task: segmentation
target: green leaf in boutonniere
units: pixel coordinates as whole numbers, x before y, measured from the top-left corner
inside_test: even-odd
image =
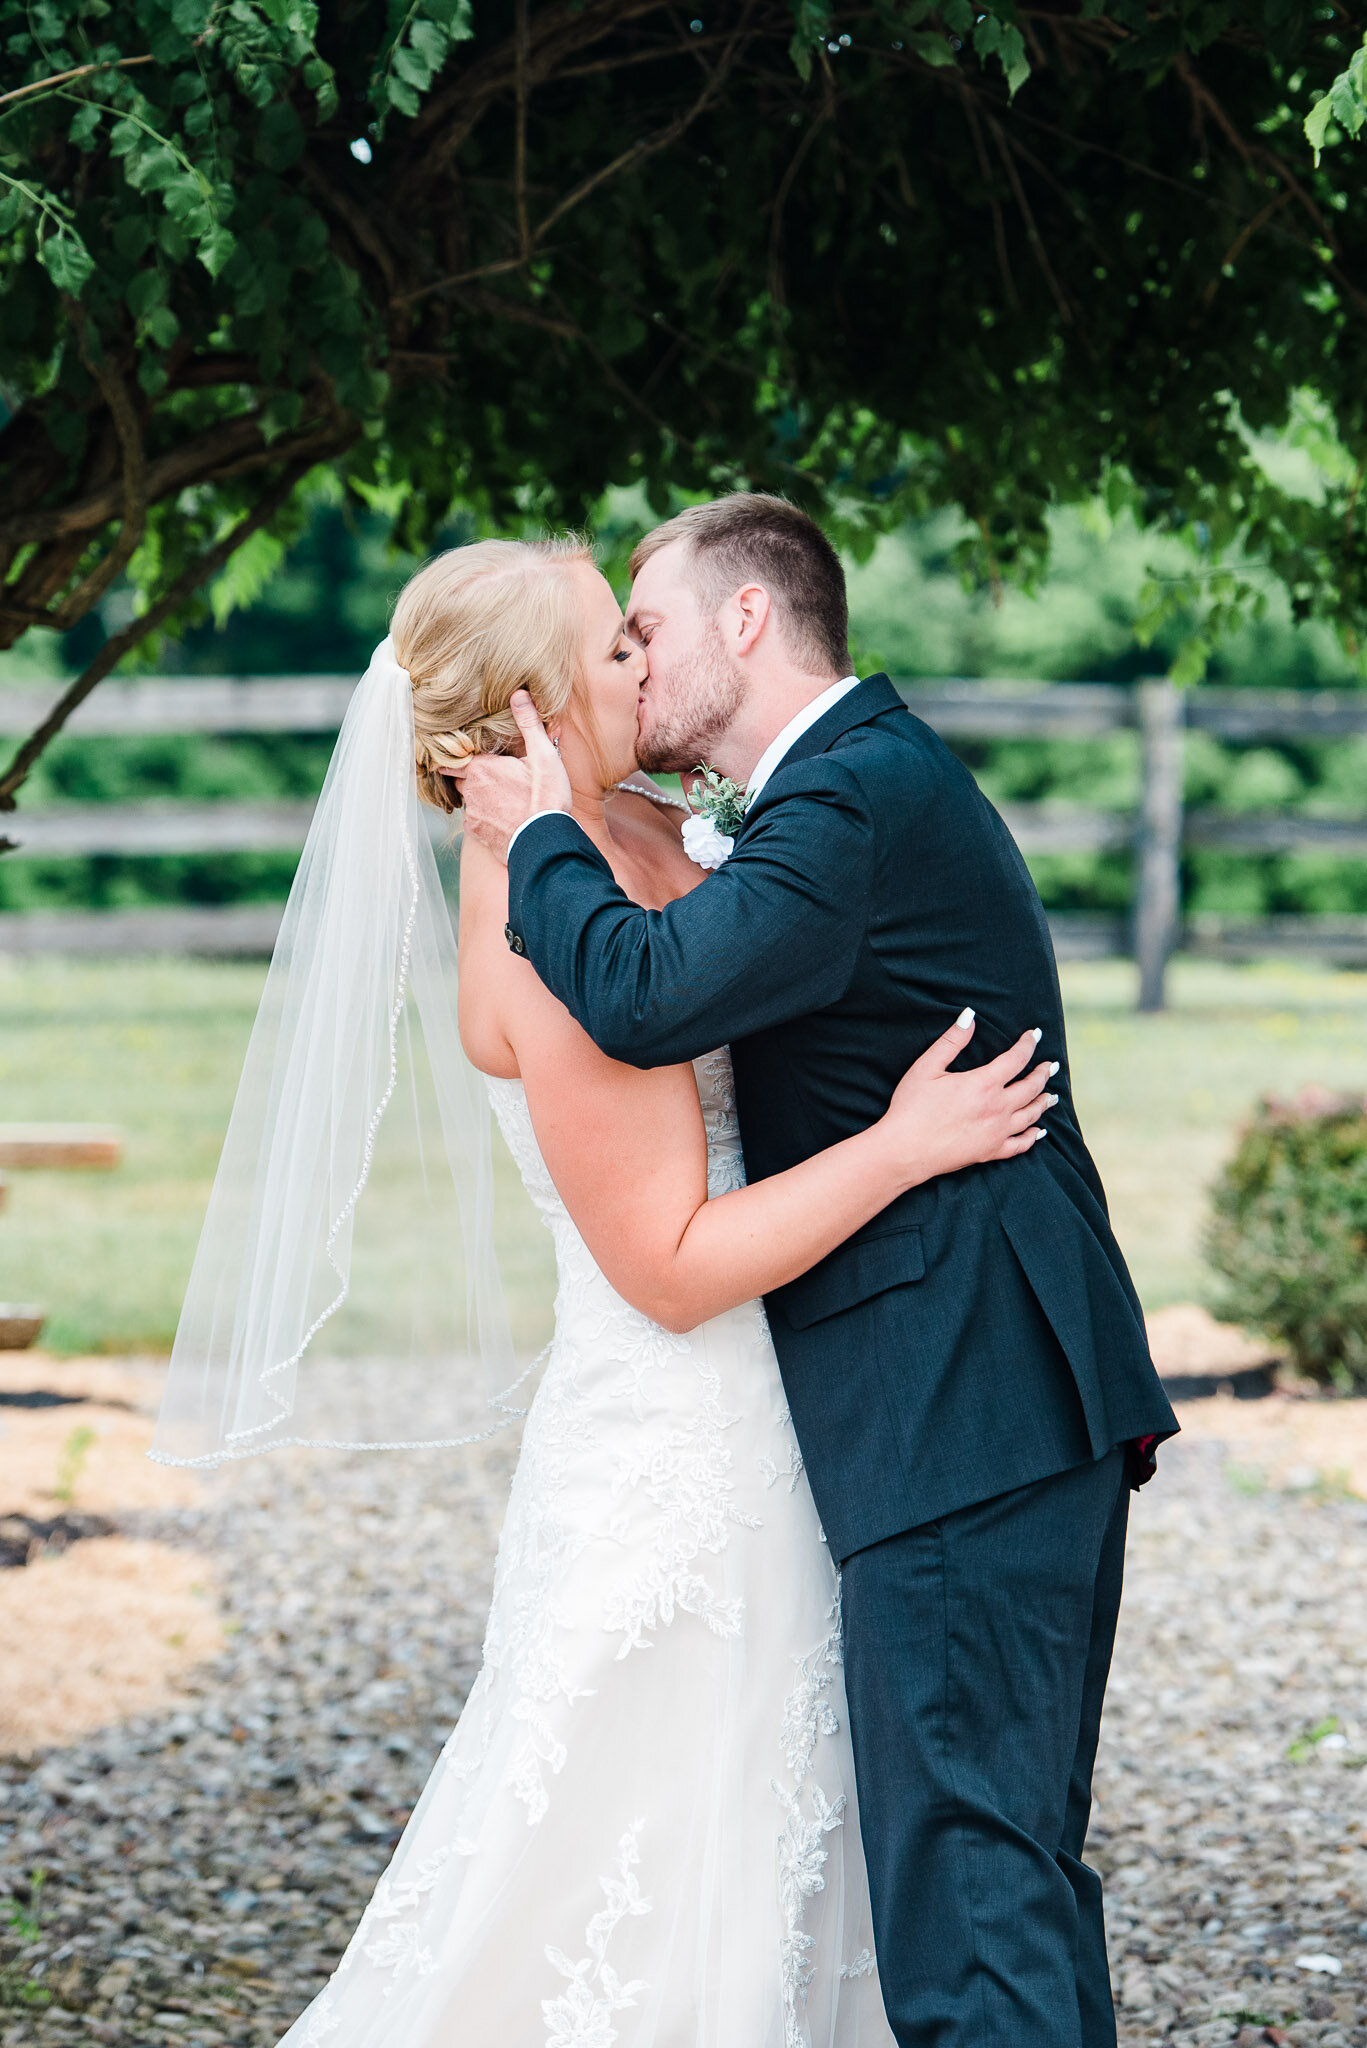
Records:
[[[746,792],[734,781],[705,764],[699,764],[696,772],[701,778],[691,792],[690,801],[695,812],[711,821],[719,833],[734,837],[743,822],[750,800]]]

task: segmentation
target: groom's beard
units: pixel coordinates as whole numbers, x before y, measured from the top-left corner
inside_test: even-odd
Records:
[[[717,739],[729,729],[739,711],[746,685],[729,662],[716,621],[708,621],[695,652],[661,675],[650,674],[645,690],[642,721],[638,726],[637,757],[640,767],[650,772],[684,772],[708,760]]]

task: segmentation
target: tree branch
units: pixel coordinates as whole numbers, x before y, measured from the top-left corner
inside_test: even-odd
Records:
[[[693,105],[666,127],[658,131],[647,140],[639,139],[608,164],[586,178],[572,191],[538,224],[533,240],[538,246],[557,222],[618,173],[673,145],[687,130],[718,94],[728,75],[745,32],[744,19],[731,38]]]
[[[527,62],[529,39],[529,0],[516,0],[516,56],[515,79],[516,103],[514,164],[514,188],[519,247],[524,260],[531,254],[531,244],[527,204],[527,107],[528,103]]]
[[[515,324],[529,326],[563,339],[581,341],[585,338],[581,329],[570,320],[557,318],[534,307],[504,297],[497,293],[477,288],[461,290],[460,297],[461,304],[492,319],[505,319]]]
[[[188,485],[218,479],[281,460],[291,454],[293,442],[266,443],[257,414],[249,414],[209,430],[199,438],[172,449],[147,465],[145,488],[149,505]],[[120,481],[116,479],[72,504],[48,511],[23,514],[0,520],[0,542],[42,543],[93,531],[118,514],[123,496]],[[316,416],[307,429],[314,432],[320,422]]]
[[[147,513],[147,469],[146,454],[139,422],[124,379],[103,360],[91,362],[87,354],[83,314],[77,302],[71,301],[68,310],[81,335],[82,352],[108,406],[123,457],[124,513],[116,542],[63,599],[50,623],[59,632],[75,624],[106,590],[128,562],[144,535]]]
[[[399,192],[401,203],[418,205],[422,194],[445,174],[491,106],[515,87],[516,53],[504,42],[467,69],[444,91],[431,96],[410,128],[408,139],[414,154],[412,169],[404,173]],[[529,17],[529,45],[526,70],[529,88],[554,76],[565,57],[598,41],[629,21],[660,10],[661,0],[604,0],[600,6],[563,4]]]
[[[1203,304],[1207,309],[1212,304],[1224,275],[1235,263],[1249,242],[1265,224],[1277,214],[1288,202],[1290,195],[1284,190],[1275,195],[1258,213],[1245,223],[1230,245],[1217,272],[1210,278],[1203,295]]]
[[[724,46],[727,39],[723,33],[690,37],[686,47],[676,38],[661,42],[658,46],[561,68],[556,73],[557,83],[593,76],[613,75],[620,71],[677,57],[685,50],[691,55]]]
[[[769,294],[775,305],[781,307],[787,303],[781,260],[784,216],[788,199],[800,168],[824,124],[832,118],[835,105],[829,88],[823,98],[821,110],[808,126],[786,166],[774,199],[771,217],[767,265]]]
[[[148,54],[113,61],[87,64],[28,84],[0,95],[0,108],[31,95],[57,88],[73,80],[94,74],[126,69],[151,63],[155,60]]]
[[[674,144],[708,106],[721,89],[747,33],[744,18],[730,38],[715,69],[710,72],[702,93],[682,115],[647,139],[639,139],[600,169],[583,180],[538,223],[530,238],[529,253],[536,251],[556,224],[606,182]],[[435,294],[454,292],[480,280],[521,270],[527,261],[526,253],[489,261],[469,271],[438,279],[395,297],[395,306],[410,307]],[[4,537],[4,525],[0,521],[0,540]]]
[[[309,155],[305,154],[301,164],[302,173],[306,181],[349,231],[357,244],[374,262],[388,292],[393,295],[396,279],[393,257],[378,230],[365,213],[347,194],[332,183]]]
[[[988,192],[994,231],[994,246],[1007,304],[1012,311],[1019,312],[1020,302],[1010,264],[1001,205],[996,193],[981,132],[981,126],[971,92],[965,88],[962,99],[984,185]]]
[[[313,456],[292,462],[275,482],[264,491],[256,506],[210,549],[191,563],[147,611],[109,639],[84,672],[67,689],[47,717],[17,751],[0,781],[0,811],[16,811],[16,794],[40,757],[82,702],[122,659],[227,563],[236,550],[280,510],[317,459]],[[15,842],[0,838],[0,854],[15,850]]]
[[[993,135],[1026,226],[1027,237],[1038,266],[1053,297],[1061,318],[1066,325],[1074,324],[1074,312],[1055,276],[1006,139],[995,116],[987,115],[987,124]]]

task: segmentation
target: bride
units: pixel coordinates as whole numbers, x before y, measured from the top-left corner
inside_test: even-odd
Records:
[[[482,1667],[468,1701],[335,1975],[280,2048],[595,2048],[890,2048],[880,1996],[840,1668],[839,1584],[802,1471],[759,1296],[802,1274],[905,1190],[938,1174],[1029,1150],[1049,1100],[1032,1033],[991,1066],[949,1073],[974,1028],[969,1011],[911,1068],[879,1123],[788,1172],[746,1188],[725,1048],[689,1067],[639,1072],[602,1055],[512,947],[504,867],[469,840],[461,853],[459,1030],[524,1182],[554,1241],[558,1278],[555,1338],[527,1419],[501,1538]],[[528,687],[562,753],[578,819],[631,897],[657,910],[705,879],[683,851],[681,807],[636,771],[636,713],[647,663],[586,546],[488,541],[443,554],[409,581],[376,661],[411,720],[409,780],[429,805],[455,810],[462,762],[519,745],[510,697]]]

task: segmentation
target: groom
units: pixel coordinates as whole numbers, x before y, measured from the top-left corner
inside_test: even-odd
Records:
[[[846,1682],[883,1996],[899,2048],[1114,2048],[1100,1881],[1082,1859],[1098,1730],[1119,1605],[1129,1488],[1152,1472],[1152,1445],[1177,1427],[1148,1355],[1142,1317],[1071,1102],[1060,995],[1044,913],[1016,845],[969,775],[884,678],[849,676],[846,593],[839,559],[814,523],[781,499],[745,493],[687,510],[646,537],[634,554],[628,627],[649,652],[638,718],[642,766],[684,771],[704,760],[749,792],[733,851],[708,885],[657,913],[630,903],[587,838],[567,816],[570,786],[525,699],[526,761],[477,759],[463,784],[470,832],[509,859],[509,938],[606,1053],[641,1068],[686,1061],[729,1041],[749,1179],[779,1172],[877,1119],[906,1069],[968,1000],[980,1018],[969,1059],[991,1059],[1032,1019],[1060,1067],[1046,1141],[1018,1160],[972,1168],[914,1188],[766,1305],[800,1447],[829,1546],[842,1567]]]

